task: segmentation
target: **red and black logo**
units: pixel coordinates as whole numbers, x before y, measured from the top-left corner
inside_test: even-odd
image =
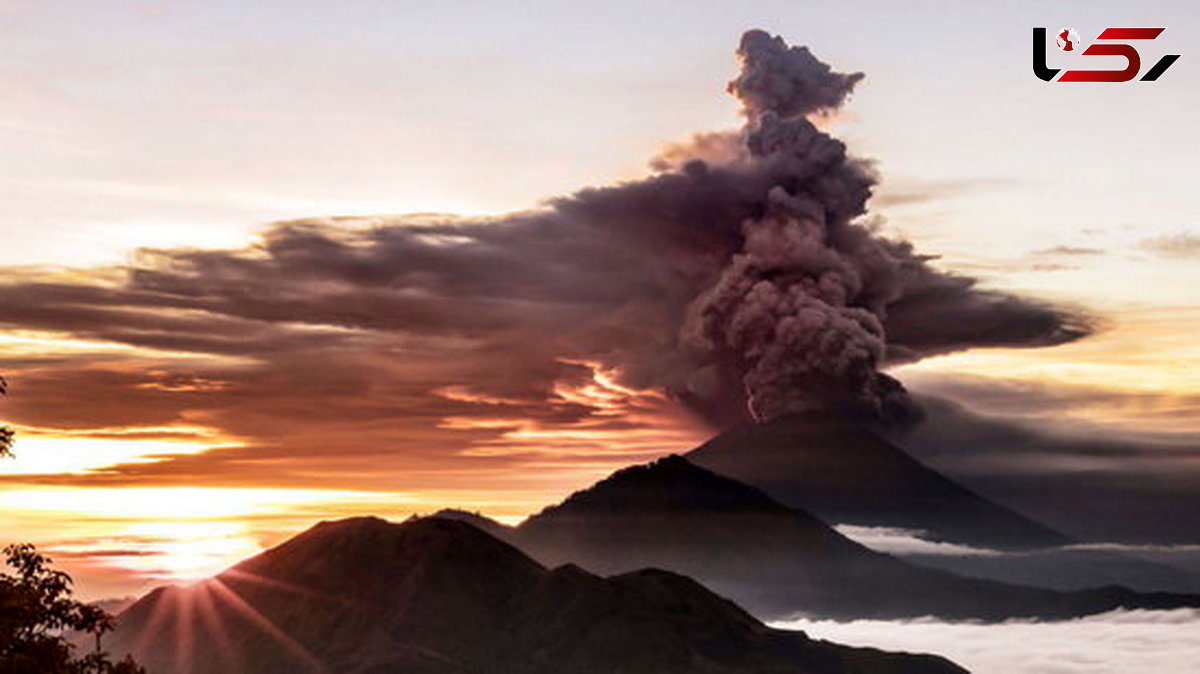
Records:
[[[1071,82],[1127,82],[1136,78],[1141,70],[1141,56],[1134,46],[1123,43],[1097,42],[1080,51],[1081,43],[1075,29],[1065,28],[1056,34],[1056,47],[1065,52],[1078,52],[1084,56],[1120,56],[1126,59],[1127,65],[1123,70],[1068,70],[1055,80],[1061,69],[1048,67],[1046,63],[1047,53],[1047,30],[1043,27],[1034,27],[1033,32],[1033,69],[1036,76],[1044,81]],[[1110,27],[1101,32],[1096,41],[1137,40],[1153,40],[1163,32],[1166,28],[1116,28]],[[1139,80],[1145,82],[1156,81],[1181,55],[1163,55]]]

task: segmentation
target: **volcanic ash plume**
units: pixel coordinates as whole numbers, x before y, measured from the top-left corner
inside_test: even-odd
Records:
[[[84,281],[77,272],[46,282],[0,284],[0,313],[8,325],[148,348],[216,355],[203,378],[222,383],[204,396],[208,414],[236,420],[233,427],[260,428],[257,418],[245,419],[244,391],[252,387],[271,410],[308,409],[307,388],[324,390],[321,408],[329,424],[366,415],[389,427],[407,414],[426,420],[471,418],[481,429],[530,418],[566,424],[605,412],[603,404],[560,396],[600,368],[626,391],[664,390],[718,427],[803,411],[891,418],[909,410],[902,387],[880,371],[885,365],[978,346],[1042,346],[1080,338],[1089,328],[1067,311],[977,287],[973,279],[938,271],[908,243],[884,238],[862,221],[875,179],[869,166],[808,120],[842,106],[863,75],[837,73],[810,53],[760,31],[746,32],[738,51],[741,70],[728,88],[743,104],[741,130],[703,133],[662,153],[651,176],[563,196],[540,210],[475,220],[435,217],[378,218],[357,227],[336,219],[280,223],[247,250],[145,250],[120,278],[107,269]],[[395,403],[361,409],[385,379]],[[96,389],[113,390],[106,379]]]
[[[743,243],[714,286],[692,304],[684,330],[685,342],[699,354],[740,366],[751,412],[759,421],[795,412],[839,410],[878,414],[897,401],[898,385],[878,371],[886,355],[885,306],[903,291],[898,284],[902,261],[888,251],[866,228],[851,221],[865,212],[873,181],[865,165],[848,158],[843,144],[816,129],[804,115],[837,109],[863,75],[836,73],[802,47],[788,49],[782,40],[754,30],[744,36],[739,53],[744,70],[728,87],[742,101],[748,122],[742,134],[749,154],[775,178],[766,195],[764,216],[745,220],[741,226]]]
[[[830,66],[820,61],[805,47],[788,47],[781,37],[773,37],[761,30],[752,30],[744,34],[738,52],[743,67],[740,75],[729,84],[728,90],[741,100],[749,114],[771,111],[785,119],[839,108],[860,80],[864,77],[863,73],[845,74],[833,72]]]

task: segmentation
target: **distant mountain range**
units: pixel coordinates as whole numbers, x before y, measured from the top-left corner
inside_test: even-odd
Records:
[[[550,570],[471,524],[443,518],[414,519],[399,525],[372,517],[323,523],[194,587],[156,589],[123,612],[107,646],[115,653],[131,652],[154,674],[293,674],[312,671],[345,674],[736,674],[806,673],[811,674],[962,674],[966,671],[942,658],[847,647],[810,639],[802,633],[773,630],[692,580],[666,571],[642,570],[602,579],[571,564]]]
[[[1067,618],[1119,608],[1169,608],[1200,605],[1200,596],[1162,593],[1140,593],[1114,586],[1072,592],[1063,592],[967,577],[911,564],[854,543],[809,513],[780,504],[762,491],[694,465],[682,457],[673,456],[645,465],[626,468],[510,529],[479,522],[479,516],[467,516],[549,565],[573,562],[599,574],[615,574],[646,567],[669,569],[692,577],[765,619],[805,614],[839,618],[940,616],[947,618],[996,620],[1014,617]]]
[[[1099,549],[1086,549],[1080,542],[976,493],[928,467],[879,434],[849,420],[799,415],[730,430],[685,455],[696,464],[760,489],[782,504],[810,513],[828,524],[905,529],[926,540],[968,546],[984,554],[912,556],[914,560],[968,575],[1063,589],[1077,589],[1104,584],[1121,584],[1145,590],[1200,592],[1200,577],[1164,565]]]

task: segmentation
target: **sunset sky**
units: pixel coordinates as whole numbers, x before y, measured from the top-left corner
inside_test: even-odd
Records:
[[[1153,460],[1133,456],[1131,475],[1200,470],[1200,192],[1194,184],[1200,98],[1200,7],[1185,3],[994,3],[945,11],[945,3],[647,2],[520,3],[0,1],[0,200],[0,371],[11,383],[0,416],[18,432],[17,458],[0,462],[0,514],[5,540],[35,541],[78,577],[85,597],[126,596],[154,584],[208,574],[318,520],[362,512],[394,518],[456,506],[514,522],[625,464],[692,447],[712,433],[659,390],[625,381],[617,367],[556,350],[556,337],[537,323],[497,336],[487,307],[462,304],[453,316],[430,311],[419,329],[386,312],[359,321],[375,307],[407,307],[364,280],[358,294],[336,292],[306,240],[331,231],[352,257],[380,226],[409,226],[542,208],[548,198],[647,176],[653,156],[694,133],[738,127],[738,105],[725,91],[741,31],[757,26],[804,45],[839,70],[867,73],[845,110],[822,123],[858,156],[873,158],[882,177],[871,214],[888,235],[909,239],[943,269],[1086,315],[1097,329],[1086,339],[1050,348],[969,350],[935,357],[891,371],[917,393],[952,398],[973,411],[1063,433],[1119,437],[1155,446]],[[1045,84],[1030,72],[1030,27],[1074,27],[1086,41],[1108,26],[1167,26],[1165,34],[1142,48],[1144,63],[1170,52],[1184,55],[1157,83]],[[487,270],[463,265],[471,283],[491,283]],[[1034,471],[1075,470],[1064,462],[1030,464]],[[550,290],[513,301],[560,301]]]

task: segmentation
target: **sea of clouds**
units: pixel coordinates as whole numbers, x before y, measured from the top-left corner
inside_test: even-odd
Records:
[[[991,578],[1008,582],[1070,590],[1091,588],[1108,585],[1123,585],[1140,591],[1158,591],[1200,594],[1200,544],[1184,544],[1080,543],[1036,550],[1010,551],[988,549],[934,540],[924,531],[897,528],[838,525],[837,530],[844,535],[874,550],[901,557],[908,561],[971,576]]]
[[[936,653],[947,657],[976,674],[1127,674],[1147,671],[1156,674],[1186,674],[1200,670],[1200,609],[1157,610],[1122,610],[1065,621],[1047,622],[1016,620],[993,624],[943,621],[931,618],[898,621],[878,620],[837,621],[798,619],[773,623],[774,627],[803,630],[813,637],[851,645],[906,651]]]

